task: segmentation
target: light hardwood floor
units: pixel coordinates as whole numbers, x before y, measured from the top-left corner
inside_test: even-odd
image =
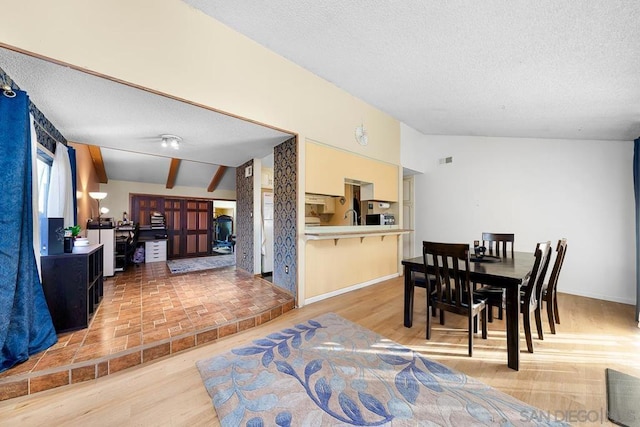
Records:
[[[326,312],[333,312],[480,380],[557,417],[576,417],[571,424],[595,425],[601,423],[579,422],[578,416],[588,413],[591,418],[601,415],[606,426],[606,405],[605,368],[610,367],[635,376],[640,376],[640,330],[633,321],[634,306],[563,294],[559,298],[561,321],[557,335],[550,335],[544,318],[545,341],[534,340],[534,354],[528,354],[521,332],[521,369],[517,372],[507,368],[504,323],[498,320],[489,325],[489,339],[483,340],[478,336],[474,343],[474,357],[467,357],[465,319],[448,314],[444,327],[435,322],[431,341],[425,340],[425,322],[424,289],[417,289],[414,327],[403,327],[403,283],[401,277],[297,309],[261,326],[161,360],[152,364],[130,369],[92,381],[0,402],[0,425],[19,426],[53,425],[58,426],[121,426],[126,425],[149,426],[179,426],[220,425],[195,365],[196,361],[228,350],[299,321],[308,319]]]

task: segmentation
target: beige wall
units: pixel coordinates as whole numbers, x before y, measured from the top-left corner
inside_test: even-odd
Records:
[[[274,53],[178,0],[113,0],[106,2],[88,2],[84,0],[60,0],[53,2],[33,0],[3,0],[3,10],[11,11],[11,19],[5,19],[0,27],[0,40],[3,45],[39,55],[177,98],[298,134],[298,141],[312,140],[395,165],[400,165],[400,123],[393,118]],[[304,212],[305,174],[305,143],[299,145],[299,188],[298,211]],[[305,250],[299,250],[298,261],[300,296],[304,298]],[[369,142],[367,146],[358,145],[354,135],[355,129],[362,124],[366,127]],[[117,201],[106,199],[105,203],[116,202],[111,212],[124,209],[121,195]],[[304,229],[304,217],[299,214],[298,229]],[[299,232],[298,247],[304,248],[304,238]],[[52,21],[56,27],[55,31],[50,30]],[[125,194],[123,188],[114,193]]]
[[[400,164],[400,126],[398,121],[281,57],[178,0],[114,0],[107,2],[89,2],[82,0],[59,0],[53,3],[35,0],[4,0],[3,10],[10,10],[12,18],[0,25],[0,40],[5,44],[194,102],[297,133],[304,137],[350,150],[377,159]],[[367,128],[370,144],[361,147],[355,140],[354,131],[362,123]],[[56,22],[56,31],[51,31],[51,22]]]
[[[383,237],[377,236],[346,238],[341,238],[336,243],[334,239],[307,241],[305,248],[307,261],[305,298],[324,297],[336,292],[342,292],[347,288],[360,285],[384,277],[392,276],[397,274],[397,261],[396,257],[399,237],[394,235],[388,235]]]
[[[87,220],[93,216],[97,216],[97,202],[89,197],[88,193],[91,191],[100,191],[98,178],[94,168],[92,160],[87,146],[82,144],[75,144],[70,142],[68,145],[76,150],[76,169],[77,191],[78,217],[78,224],[82,229],[81,235],[86,235],[86,228]]]
[[[108,192],[108,196],[101,202],[101,206],[109,207],[109,212],[105,217],[113,217],[115,221],[122,220],[123,212],[127,212],[131,220],[130,203],[130,194],[144,194],[183,197],[205,198],[210,199],[235,200],[236,196],[235,191],[225,190],[219,190],[212,192],[208,192],[204,189],[192,187],[180,186],[176,186],[171,189],[167,189],[164,184],[156,184],[125,181],[110,180],[107,184],[100,184],[100,191]]]

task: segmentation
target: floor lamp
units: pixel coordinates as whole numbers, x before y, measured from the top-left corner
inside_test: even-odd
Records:
[[[99,245],[101,242],[101,215],[102,213],[100,207],[100,201],[107,197],[107,193],[105,192],[89,192],[89,196],[97,201],[98,205],[98,227],[99,233],[98,232],[99,241]]]

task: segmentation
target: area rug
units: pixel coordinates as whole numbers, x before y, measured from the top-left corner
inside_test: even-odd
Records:
[[[191,258],[172,260],[167,260],[167,265],[172,273],[182,273],[219,268],[223,267],[232,266],[236,264],[235,254],[228,255],[221,255],[205,257]]]
[[[474,425],[567,425],[540,417],[541,411],[474,379],[428,359],[413,351],[332,313],[329,313],[267,336],[243,347],[196,363],[222,426],[328,426],[347,425],[368,426],[391,425],[395,426]]]
[[[640,379],[612,369],[606,369],[607,401],[607,411],[608,419],[614,423],[624,426],[635,427],[640,426],[640,410],[638,407],[640,400]]]

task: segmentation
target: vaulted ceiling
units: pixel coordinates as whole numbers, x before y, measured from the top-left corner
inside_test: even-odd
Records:
[[[640,135],[640,3],[636,0],[549,0],[527,1],[495,0],[474,1],[408,0],[399,1],[339,0],[279,0],[263,1],[183,0],[219,21],[425,134],[616,140],[632,140]]]
[[[182,0],[228,26],[425,134],[616,140],[631,140],[640,136],[640,3],[634,0],[591,0],[583,3],[572,0],[544,0],[533,2],[490,0],[484,2],[421,0],[374,2],[364,0],[336,1],[287,0],[228,2],[217,0]],[[234,188],[233,168],[249,159],[269,155],[272,147],[289,138],[289,134],[8,50],[0,48],[0,66],[22,87],[28,91],[31,98],[68,140],[98,147],[107,178],[204,187]],[[174,134],[184,138],[180,151],[161,147],[160,134]]]

